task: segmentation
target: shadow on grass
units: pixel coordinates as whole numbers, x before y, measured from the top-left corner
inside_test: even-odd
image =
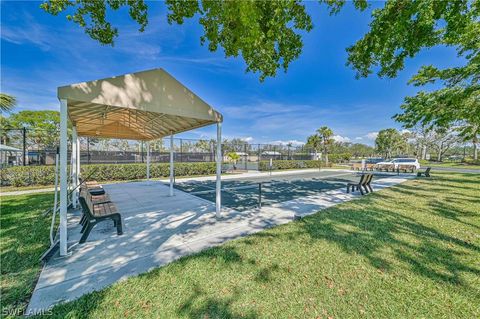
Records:
[[[399,262],[416,274],[438,282],[460,285],[467,285],[461,278],[461,273],[469,273],[480,276],[480,269],[472,265],[468,265],[461,261],[460,257],[466,254],[476,254],[480,253],[480,247],[469,242],[446,234],[433,227],[427,226],[417,219],[411,217],[418,213],[417,208],[440,217],[455,221],[478,230],[478,226],[462,220],[463,217],[472,218],[479,215],[473,210],[465,211],[454,205],[446,205],[434,188],[438,188],[445,194],[448,189],[440,187],[431,187],[427,181],[418,185],[397,185],[394,190],[373,194],[359,202],[348,205],[348,209],[341,206],[332,208],[309,217],[301,221],[303,229],[315,240],[326,240],[340,246],[345,252],[359,254],[367,258],[371,265],[382,270],[388,270],[394,267],[393,262],[383,257],[381,250],[390,249],[394,253],[396,265]],[[418,199],[426,201],[426,205],[418,205],[412,201],[411,195],[417,195]],[[470,195],[462,195],[467,199],[476,202],[475,198]],[[402,194],[410,196],[402,199],[395,194]],[[432,206],[428,204],[434,195],[435,202]]]
[[[186,301],[178,310],[178,314],[190,318],[214,318],[249,319],[258,318],[258,314],[251,310],[247,311],[247,313],[237,313],[230,308],[232,308],[232,304],[235,300],[239,292],[234,292],[233,295],[227,298],[218,298],[208,297],[208,293],[203,292],[199,286],[195,284],[192,294],[188,297]]]

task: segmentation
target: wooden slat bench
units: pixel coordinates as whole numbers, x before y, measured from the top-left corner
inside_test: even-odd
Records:
[[[117,235],[123,235],[121,216],[113,202],[110,201],[93,204],[90,200],[90,204],[84,197],[80,197],[79,200],[81,206],[85,217],[85,221],[82,225],[82,229],[81,230],[82,236],[79,242],[81,244],[85,242],[94,226],[99,222],[107,220],[112,220],[117,230]]]

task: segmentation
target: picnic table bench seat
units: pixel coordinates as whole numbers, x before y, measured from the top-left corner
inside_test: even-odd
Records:
[[[362,170],[362,164],[360,163],[353,163],[351,169],[354,170]]]
[[[360,171],[361,170],[368,170],[373,171],[375,166],[375,164],[367,163],[363,166],[362,163],[354,163],[351,165],[351,169],[354,170]]]
[[[394,172],[395,170],[395,165],[393,164],[378,164],[377,163],[376,168],[379,171]]]
[[[415,171],[416,167],[413,165],[405,165],[399,164],[397,168],[397,172],[398,172],[402,171],[406,173],[409,172],[413,173]]]

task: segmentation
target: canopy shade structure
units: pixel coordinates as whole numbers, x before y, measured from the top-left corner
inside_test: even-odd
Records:
[[[179,133],[216,123],[217,129],[216,177],[216,218],[220,217],[221,207],[221,131],[222,115],[161,68],[113,77],[65,86],[58,88],[58,97],[60,101],[60,145],[59,152],[60,212],[60,234],[59,238],[60,255],[64,256],[68,254],[67,213],[68,203],[67,148],[68,144],[67,123],[69,119],[72,125],[72,152],[70,170],[72,184],[71,201],[72,207],[76,209],[79,195],[80,157],[79,136],[141,140],[147,142],[147,179],[150,179],[150,162],[149,141],[170,135],[170,196],[174,196],[174,160],[173,135]]]
[[[78,136],[98,137],[143,140],[152,140],[212,124],[222,122],[222,115],[164,70],[160,68],[92,81],[69,85],[58,88],[58,99],[67,101],[68,117],[77,130]]]

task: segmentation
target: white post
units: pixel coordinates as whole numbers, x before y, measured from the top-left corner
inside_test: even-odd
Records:
[[[173,134],[171,134],[170,139],[170,192],[170,196],[173,196],[174,172],[174,163],[173,138]]]
[[[80,139],[77,133],[77,161],[76,165],[77,171],[77,177],[76,182],[77,186],[78,186],[80,182],[79,181],[81,175],[80,172],[80,154],[81,148]],[[77,200],[77,204],[78,206],[78,201],[80,190],[79,188],[76,189],[77,197],[76,195]]]
[[[62,99],[60,102],[60,256],[67,256],[67,196],[68,189],[67,188],[67,138],[68,140],[67,131],[67,100]]]
[[[216,166],[216,217],[219,218],[221,213],[221,165],[222,161],[221,144],[221,122],[217,122],[217,146],[216,153],[217,151]]]
[[[150,180],[150,145],[148,141],[146,142],[147,154],[147,167],[146,171],[147,179],[148,183]]]
[[[76,188],[78,184],[77,165],[77,152],[78,144],[77,131],[75,126],[73,126],[72,131],[72,145],[71,158],[71,162],[72,168],[71,166],[72,182],[72,189]],[[78,192],[74,191],[71,194],[71,200],[73,208],[77,208],[77,193]]]

